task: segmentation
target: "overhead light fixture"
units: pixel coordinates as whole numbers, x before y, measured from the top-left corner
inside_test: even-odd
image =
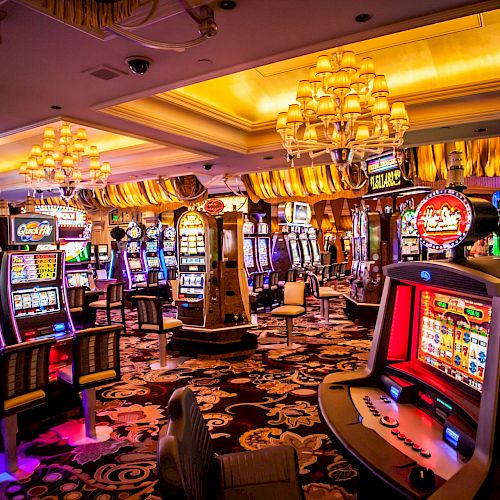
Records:
[[[54,127],[45,127],[42,146],[36,144],[32,146],[30,155],[27,161],[21,164],[19,172],[24,178],[26,184],[35,191],[39,190],[43,191],[58,188],[62,198],[69,202],[81,188],[96,189],[105,187],[108,178],[111,172],[111,168],[108,162],[100,162],[99,152],[97,147],[93,145],[86,149],[87,139],[87,133],[84,128],[80,128],[74,133],[70,124],[66,122],[62,122],[57,135]],[[86,158],[89,160],[85,172],[83,163]]]
[[[409,127],[409,119],[403,102],[396,101],[389,105],[389,91],[385,76],[376,73],[373,59],[365,56],[359,65],[353,51],[336,50],[332,55],[319,55],[315,66],[309,69],[308,78],[299,81],[295,102],[289,105],[288,111],[279,113],[275,129],[280,135],[287,159],[292,162],[307,154],[312,160],[321,155],[329,155],[341,172],[344,180],[352,189],[358,189],[366,183],[366,172],[362,163],[363,176],[357,175],[357,170],[351,173],[351,165],[356,162],[361,162],[369,155],[380,154],[386,150],[399,148],[403,143],[404,134]]]

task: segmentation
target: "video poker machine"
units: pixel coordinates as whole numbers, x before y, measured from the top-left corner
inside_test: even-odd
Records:
[[[359,498],[372,497],[375,490],[380,497],[450,499],[492,498],[499,487],[499,440],[498,417],[500,389],[500,261],[497,257],[465,258],[464,245],[498,230],[498,213],[494,206],[484,200],[469,198],[449,188],[432,192],[417,206],[416,223],[419,235],[426,246],[452,250],[451,261],[405,262],[384,267],[385,279],[382,299],[367,367],[359,372],[329,374],[319,387],[319,402],[322,417],[341,446],[360,468]]]
[[[400,210],[401,214],[401,257],[402,261],[406,261],[421,260],[421,249],[420,240],[416,226],[415,219],[416,211],[411,203]]]
[[[264,214],[255,214],[258,218],[257,229],[257,252],[259,268],[263,272],[267,273],[274,270],[271,257],[271,245],[269,224],[263,221]]]
[[[307,235],[309,243],[311,253],[312,265],[321,265],[321,256],[320,249],[317,238],[317,232],[315,228],[311,227],[307,230]]]
[[[159,279],[161,280],[165,279],[165,267],[163,259],[163,254],[160,248],[160,244],[162,229],[161,222],[157,225],[151,225],[146,228],[145,233],[146,238],[145,249],[145,255],[146,269],[148,270],[159,271]]]
[[[260,271],[260,268],[257,261],[257,242],[255,234],[255,224],[245,216],[245,220],[243,226],[244,239],[243,240],[243,249],[244,263],[247,277],[250,281],[253,273]]]

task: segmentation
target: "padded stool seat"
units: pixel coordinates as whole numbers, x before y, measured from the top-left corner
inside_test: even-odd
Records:
[[[174,318],[163,318],[162,322],[163,324],[163,329],[168,331],[177,328],[182,327],[183,325],[182,321]],[[147,331],[147,330],[152,331],[159,332],[159,324],[152,324],[144,323],[141,325],[141,329]]]
[[[93,302],[89,304],[89,307],[96,308],[106,308],[107,306],[107,302],[105,299],[101,299]],[[109,304],[112,309],[113,308],[121,307],[121,302],[113,302]]]
[[[251,451],[236,453],[230,453],[216,456],[220,472],[220,489],[222,493],[221,498],[227,500],[248,498],[276,500],[278,492],[280,497],[285,499],[302,498],[297,486],[298,482],[295,451],[293,447],[285,445],[283,446],[273,446]]]
[[[305,308],[301,306],[291,305],[284,305],[276,308],[272,310],[272,316],[285,316],[296,317],[301,315],[305,313]]]
[[[318,292],[319,298],[329,298],[338,297],[342,295],[343,294],[339,292],[328,286],[320,286]]]
[[[329,303],[330,299],[341,296],[342,294],[331,287],[327,286],[320,286],[319,280],[317,276],[313,273],[309,273],[309,279],[311,290],[314,296],[319,300],[320,306],[320,313],[323,317],[323,321],[327,324],[329,324]]]

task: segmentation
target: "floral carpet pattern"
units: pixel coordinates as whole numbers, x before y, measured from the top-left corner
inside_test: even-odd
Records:
[[[149,364],[158,359],[157,335],[137,333],[135,310],[127,311],[127,333],[121,337],[122,376],[120,381],[97,389],[97,424],[111,426],[111,439],[104,442],[73,447],[55,428],[43,428],[32,440],[24,441],[21,433],[20,455],[38,458],[41,463],[32,476],[24,480],[0,482],[0,498],[12,500],[76,500],[81,499],[104,500],[159,500],[156,471],[156,452],[159,433],[168,421],[167,402],[176,388],[188,385],[194,391],[212,436],[215,452],[220,453],[249,450],[286,443],[295,447],[298,452],[301,482],[307,499],[348,499],[356,490],[356,469],[344,459],[329,438],[326,426],[320,420],[317,401],[317,386],[329,372],[355,370],[366,363],[371,342],[371,331],[354,324],[343,316],[343,298],[332,300],[330,325],[321,324],[317,300],[309,298],[307,315],[295,320],[293,341],[301,346],[295,349],[279,348],[267,349],[266,345],[285,341],[284,321],[262,312],[258,321],[259,349],[249,358],[230,361],[184,358],[175,369],[151,371]],[[173,315],[174,309],[167,309],[167,314]]]

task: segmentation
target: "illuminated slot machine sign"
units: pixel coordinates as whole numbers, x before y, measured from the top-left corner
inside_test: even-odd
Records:
[[[35,208],[35,212],[39,214],[44,214],[53,216],[57,219],[57,223],[59,231],[59,238],[73,240],[90,240],[92,229],[92,223],[87,217],[85,210],[70,206],[60,205],[37,205]]]

